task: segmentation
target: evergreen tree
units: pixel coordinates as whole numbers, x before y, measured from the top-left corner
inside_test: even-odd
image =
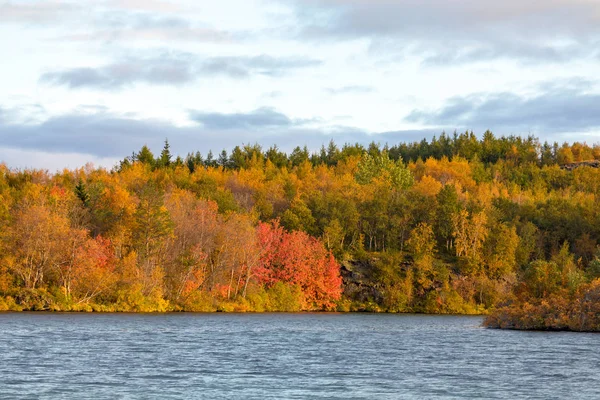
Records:
[[[276,144],[270,148],[268,150],[266,154],[266,158],[271,161],[274,165],[280,168],[287,166],[288,162],[288,158],[286,154],[285,153],[280,151]]]
[[[331,166],[337,164],[340,152],[337,146],[334,142],[333,139],[331,139],[328,146],[327,151],[327,164]]]
[[[157,165],[160,168],[166,168],[170,166],[171,164],[171,159],[172,157],[170,151],[170,147],[169,143],[167,139],[165,139],[163,150],[161,152]]]
[[[153,154],[147,146],[148,145],[144,145],[141,149],[135,156],[135,160],[140,162],[143,163],[153,166],[155,165],[155,159]]]
[[[298,146],[293,149],[293,150],[289,157],[290,161],[291,162],[293,166],[297,166],[301,164],[305,161],[309,160],[309,152],[307,147],[301,148]]]
[[[212,150],[209,150],[205,161],[205,165],[208,166],[214,167],[215,166],[215,162]]]
[[[227,152],[224,148],[220,154],[219,153],[218,165],[224,168],[228,168],[229,164],[229,159],[227,153]]]
[[[183,159],[179,156],[177,156],[173,164],[175,167],[179,167],[184,165],[184,163]]]
[[[88,193],[82,180],[80,179],[75,187],[75,193],[77,196],[81,201],[85,207],[89,207],[90,197]]]
[[[197,167],[203,165],[203,160],[202,156],[200,152],[196,152],[195,154],[189,152],[187,156],[186,155],[185,163],[189,169],[190,173],[194,173]]]

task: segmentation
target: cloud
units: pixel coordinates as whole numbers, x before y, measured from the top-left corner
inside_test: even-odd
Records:
[[[577,59],[597,56],[596,46],[588,48],[577,44],[569,44],[560,46],[554,45],[529,43],[525,42],[513,43],[506,41],[498,40],[493,43],[486,43],[474,44],[469,47],[450,46],[445,48],[441,46],[434,51],[423,48],[417,51],[424,55],[422,65],[442,67],[450,65],[456,65],[501,59],[517,59],[523,64],[533,64],[541,62],[556,63],[565,63]]]
[[[427,65],[442,65],[505,58],[521,60],[525,62],[566,62],[576,58],[597,57],[600,40],[600,3],[592,0],[550,0],[541,2],[530,0],[506,0],[501,2],[461,0],[452,1],[436,0],[285,0],[294,8],[301,38],[315,38],[348,39],[366,38],[384,45],[374,47],[390,52],[390,46],[402,46],[399,50],[422,56]]]
[[[249,129],[269,127],[287,127],[293,125],[292,120],[287,116],[271,108],[260,108],[249,113],[234,113],[230,114],[216,113],[208,113],[193,111],[190,114],[191,119],[202,124],[204,128],[209,129],[225,130],[236,129]]]
[[[528,0],[506,0],[502,2],[484,1],[457,0],[450,2],[442,0],[294,0],[298,13],[304,15],[316,15],[320,17],[316,22],[314,17],[304,26],[305,34],[325,34],[352,37],[409,35],[438,38],[439,33],[454,30],[454,37],[479,32],[487,33],[501,25],[514,27],[518,32],[501,32],[506,36],[529,32],[540,34],[562,34],[571,33],[586,34],[599,31],[597,25],[600,19],[598,2],[590,0],[550,0],[543,2]]]
[[[59,40],[116,42],[131,41],[173,41],[180,42],[184,41],[224,43],[233,41],[235,37],[229,32],[212,28],[175,15],[166,15],[161,13],[125,11],[121,10],[117,11],[112,10],[99,14],[94,23],[96,29],[91,31],[86,27],[86,31],[72,33],[59,37]]]
[[[44,153],[44,160],[61,161],[52,155],[72,154],[69,160],[113,160],[122,158],[146,144],[157,153],[161,150],[165,138],[169,139],[174,153],[183,155],[198,150],[205,154],[209,150],[216,152],[246,143],[257,143],[265,147],[277,144],[281,149],[289,152],[296,146],[306,146],[315,151],[332,139],[340,145],[344,143],[360,143],[365,145],[373,141],[392,145],[401,142],[422,140],[445,131],[471,129],[479,133],[489,128],[498,134],[534,134],[543,139],[568,140],[570,134],[577,133],[577,140],[599,141],[600,117],[597,106],[600,102],[600,94],[592,90],[597,83],[580,78],[550,82],[532,87],[528,95],[508,92],[470,94],[451,98],[441,108],[432,110],[416,109],[405,117],[405,122],[420,124],[427,127],[422,129],[381,132],[371,132],[351,126],[336,125],[319,119],[295,119],[276,109],[264,107],[246,112],[227,113],[196,110],[189,111],[189,119],[198,125],[180,126],[164,120],[138,119],[130,115],[119,115],[104,108],[91,105],[83,106],[68,114],[49,117],[35,105],[7,108],[0,105],[0,159],[16,167],[29,165],[26,159],[18,160],[17,152]],[[25,114],[31,114],[33,109],[39,115],[35,118],[23,118]]]
[[[130,58],[117,62],[96,68],[83,67],[45,73],[40,77],[40,81],[49,84],[69,87],[74,89],[87,87],[101,89],[117,89],[132,85],[138,82],[163,85],[180,85],[196,79],[193,61],[189,56],[181,56],[165,55],[165,56],[147,59]]]
[[[369,86],[359,85],[348,85],[350,86],[345,86],[337,88],[326,88],[325,91],[333,95],[354,94],[361,94],[372,93],[375,89]]]
[[[110,157],[123,153],[124,148],[130,148],[141,140],[148,139],[153,142],[157,138],[166,134],[160,131],[164,130],[173,132],[172,125],[159,121],[138,121],[131,119],[103,113],[93,114],[78,114],[77,113],[50,118],[40,123],[27,124],[11,123],[0,123],[0,137],[4,147],[33,150],[48,152],[77,153],[90,154],[100,157]]]
[[[307,146],[311,152],[333,140],[340,146],[347,143],[367,145],[372,142],[394,145],[403,142],[413,142],[439,134],[447,123],[455,119],[480,133],[489,128],[500,134],[509,133],[505,128],[520,126],[534,114],[539,121],[549,120],[542,128],[547,129],[542,139],[566,140],[568,136],[557,134],[560,126],[564,132],[600,126],[600,118],[593,115],[590,104],[597,98],[585,95],[562,114],[553,117],[554,107],[573,100],[573,96],[564,96],[562,101],[537,98],[526,99],[512,94],[456,99],[446,107],[431,114],[416,110],[410,119],[438,123],[441,127],[383,132],[370,132],[350,126],[328,125],[313,127],[275,110],[264,108],[245,113],[228,114],[195,112],[190,115],[201,125],[181,127],[164,120],[137,119],[108,112],[101,107],[86,107],[79,112],[53,117],[37,123],[6,122],[13,119],[0,120],[0,162],[5,161],[12,168],[34,167],[55,169],[82,166],[88,161],[110,168],[119,160],[147,145],[158,155],[166,137],[170,141],[172,152],[183,156],[190,152],[201,151],[204,155],[211,149],[215,154],[222,149],[230,150],[237,145],[259,143],[264,149],[276,144],[282,151],[291,152],[295,146]],[[585,122],[568,123],[564,115],[582,107],[573,120],[581,117]],[[597,135],[589,134],[590,143],[599,140]],[[528,111],[513,115],[521,107],[527,107]],[[577,140],[585,140],[586,134],[578,134]],[[451,129],[458,125],[453,122],[447,124]],[[490,110],[499,110],[498,117]]]
[[[101,167],[110,168],[118,164],[120,158],[110,158],[98,157],[90,154],[76,153],[56,153],[43,151],[9,148],[0,146],[0,164],[4,163],[10,168],[28,169],[30,168],[46,170],[52,172],[61,170],[65,168],[75,169],[90,164]]]
[[[196,118],[202,125],[181,127],[164,120],[136,119],[105,112],[100,106],[94,114],[94,108],[86,107],[85,111],[52,117],[40,123],[11,123],[0,121],[0,161],[7,161],[11,167],[42,166],[17,156],[22,153],[44,153],[44,160],[49,160],[51,155],[72,155],[65,158],[65,164],[55,164],[61,160],[53,157],[51,167],[59,167],[86,160],[97,163],[102,159],[105,166],[111,167],[116,159],[121,159],[140,149],[145,144],[157,153],[161,151],[164,141],[168,137],[173,153],[182,155],[198,150],[205,154],[210,150],[215,152],[247,143],[258,143],[266,148],[276,144],[281,149],[289,152],[296,146],[306,146],[314,152],[333,138],[340,146],[344,143],[360,143],[365,145],[373,141],[395,143],[406,140],[418,140],[436,133],[430,130],[389,132],[378,134],[347,126],[332,126],[310,127],[302,121],[295,120],[276,110],[263,108],[244,114],[194,113]]]
[[[261,97],[267,99],[273,99],[281,97],[284,93],[281,91],[277,90],[273,90],[262,94]]]
[[[256,56],[214,57],[206,59],[201,63],[199,69],[200,73],[210,75],[225,75],[235,78],[245,78],[251,75],[281,76],[288,72],[293,70],[318,66],[322,64],[322,61],[310,58],[294,57],[284,57],[278,58],[267,55],[260,55]]]
[[[140,11],[172,12],[180,11],[184,8],[180,5],[172,2],[157,0],[109,0],[107,4],[115,8],[120,9]]]
[[[418,123],[449,129],[462,128],[481,130],[489,129],[502,134],[517,133],[549,134],[600,131],[600,114],[597,109],[600,102],[600,94],[585,91],[591,86],[580,79],[561,83],[547,83],[544,91],[528,96],[508,92],[492,93],[478,93],[465,96],[459,96],[449,99],[444,106],[436,110],[414,110],[404,119],[409,122]]]
[[[46,23],[55,23],[66,18],[74,12],[81,8],[76,4],[62,1],[33,1],[25,2],[8,1],[0,4],[0,23],[22,23],[22,22],[35,24]]]
[[[40,78],[41,82],[52,85],[65,86],[73,89],[86,88],[92,88],[105,90],[120,89],[139,83],[162,85],[182,85],[205,77],[222,76],[239,79],[248,78],[254,75],[262,75],[274,77],[282,76],[293,70],[320,65],[321,61],[305,58],[288,57],[284,58],[277,58],[266,55],[229,57],[209,57],[203,59],[188,53],[171,53],[149,58],[131,57],[109,64],[95,68],[89,67],[74,68],[44,73]]]
[[[28,104],[20,104],[9,107],[0,108],[0,124],[2,123],[7,124],[12,123],[25,124],[38,122],[46,118],[46,110],[40,103],[30,103]]]
[[[11,1],[0,3],[0,23],[28,23],[66,29],[70,33],[57,36],[57,40],[117,42],[146,40],[161,41],[195,41],[225,43],[235,39],[231,33],[209,27],[193,19],[193,14],[180,4],[156,0],[112,0],[86,3],[73,1],[31,1]]]
[[[165,138],[169,138],[173,151],[182,154],[197,150],[205,151],[232,147],[245,143],[261,142],[270,144],[295,143],[305,143],[308,130],[295,129],[291,119],[283,114],[269,109],[261,109],[245,114],[194,113],[196,120],[205,122],[202,126],[181,127],[164,120],[138,119],[106,112],[100,108],[95,113],[88,108],[83,111],[49,118],[43,122],[26,124],[15,122],[0,121],[0,143],[6,148],[57,153],[89,154],[99,158],[125,157],[145,144],[159,152]],[[323,131],[313,130],[309,135],[324,135]]]

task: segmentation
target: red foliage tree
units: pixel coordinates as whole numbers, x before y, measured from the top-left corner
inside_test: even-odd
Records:
[[[78,303],[86,303],[110,288],[116,283],[117,277],[115,271],[116,259],[115,259],[110,240],[98,236],[95,238],[88,238],[82,246],[78,248],[76,254],[74,262],[72,289],[73,295],[78,299]]]
[[[322,243],[303,232],[286,232],[277,222],[270,224],[262,223],[258,225],[257,232],[261,249],[261,258],[255,276],[258,282],[270,286],[278,282],[283,282],[299,286],[303,292],[306,304],[311,308],[320,309],[330,309],[334,307],[335,301],[340,299],[342,290],[341,283],[340,268],[330,251],[326,250]]]

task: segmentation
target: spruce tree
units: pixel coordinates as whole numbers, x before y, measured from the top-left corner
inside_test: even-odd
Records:
[[[162,168],[166,168],[170,166],[171,164],[171,159],[172,157],[170,151],[170,147],[169,143],[167,139],[165,139],[164,146],[159,159],[158,162],[158,167]]]
[[[85,207],[89,207],[90,197],[88,193],[82,180],[80,179],[75,187],[75,193],[77,196],[82,202]]]

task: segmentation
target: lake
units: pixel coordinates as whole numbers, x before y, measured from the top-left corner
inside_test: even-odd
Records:
[[[600,398],[600,335],[586,333],[501,331],[481,328],[482,317],[373,314],[86,314],[0,313],[0,399],[169,399],[192,398],[221,399],[388,399],[531,398],[537,399]]]

